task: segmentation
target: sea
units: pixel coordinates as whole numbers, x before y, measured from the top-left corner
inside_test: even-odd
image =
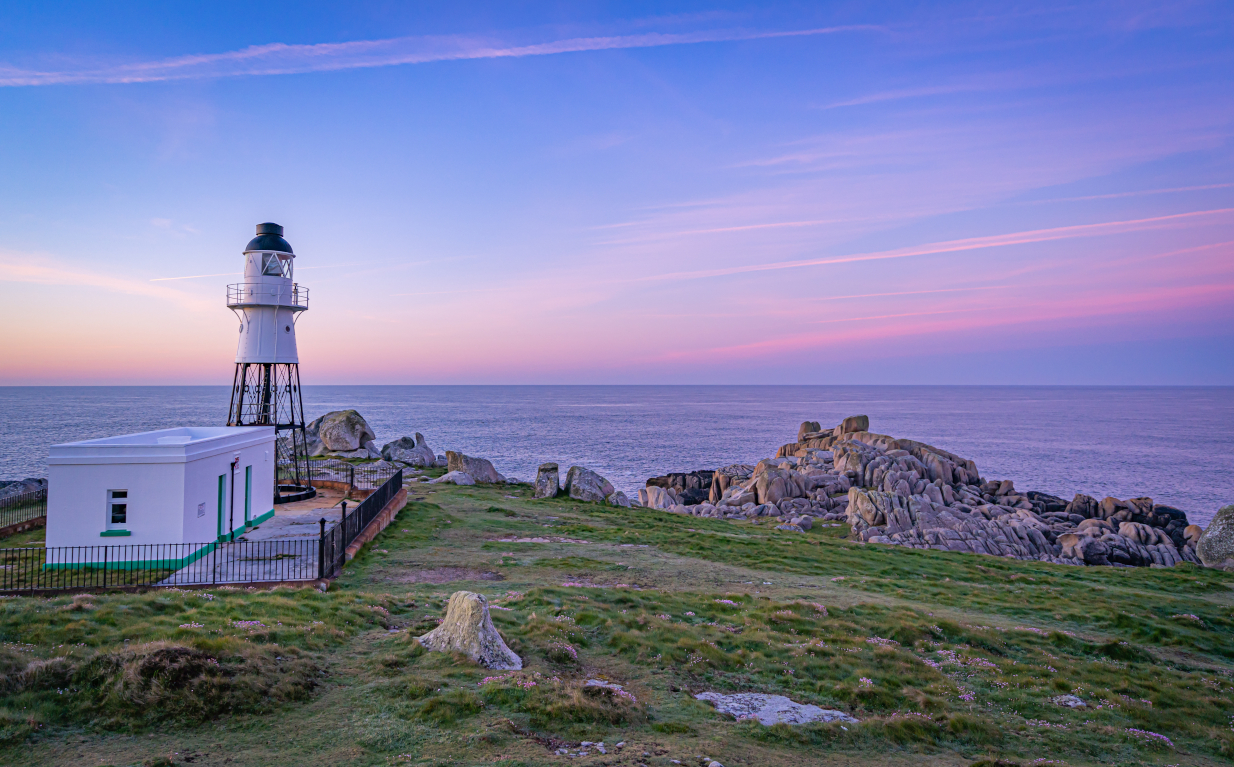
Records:
[[[1221,506],[1234,503],[1234,387],[782,386],[304,386],[303,394],[307,420],[332,410],[355,408],[368,420],[380,444],[420,432],[439,455],[449,449],[489,459],[506,476],[532,481],[538,465],[549,461],[592,468],[630,495],[654,475],[754,462],[774,455],[780,445],[794,441],[801,421],[819,421],[826,429],[849,415],[868,414],[872,431],[922,441],[974,460],[984,479],[1011,479],[1019,490],[1039,490],[1069,499],[1077,493],[1124,498],[1147,496],[1185,511],[1191,521],[1205,526]],[[178,426],[222,425],[227,420],[228,386],[167,387],[0,387],[0,480],[45,476],[49,445]]]

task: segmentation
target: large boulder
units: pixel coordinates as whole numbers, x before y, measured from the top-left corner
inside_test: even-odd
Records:
[[[459,590],[450,597],[444,621],[434,630],[418,638],[419,643],[428,650],[440,652],[461,652],[476,662],[490,669],[507,670],[521,670],[523,665],[521,659],[506,644],[492,623],[486,598],[480,594]]]
[[[615,492],[615,488],[604,478],[593,471],[580,466],[572,466],[568,471],[564,489],[569,496],[576,500],[594,502],[603,502]]]
[[[680,500],[671,489],[653,485],[639,490],[639,500],[641,505],[646,508],[659,509],[664,510],[680,504]]]
[[[797,442],[800,443],[804,441],[807,434],[816,433],[821,431],[821,424],[817,421],[805,421],[800,425],[797,437]]]
[[[754,488],[758,504],[775,504],[784,499],[804,496],[804,492],[802,488],[794,478],[794,472],[779,468],[768,468],[757,475]]]
[[[609,505],[630,508],[632,504],[629,498],[622,491],[617,491],[607,497],[606,501]]]
[[[456,451],[447,451],[446,455],[448,471],[453,472],[457,471],[467,474],[478,483],[489,483],[494,484],[502,482],[502,478],[496,471],[492,464],[486,459],[470,457]]]
[[[417,432],[413,438],[404,436],[383,446],[380,451],[383,458],[390,461],[396,461],[416,467],[433,467],[436,462],[436,456],[432,450],[427,444],[422,434]]]
[[[833,433],[837,436],[844,434],[858,432],[869,432],[869,418],[865,415],[858,415],[845,418],[835,429]]]
[[[1234,569],[1234,505],[1227,505],[1219,510],[1201,536],[1196,547],[1196,555],[1205,566]]]
[[[310,443],[317,441],[321,443],[322,452],[345,453],[365,449],[366,444],[375,440],[375,434],[361,414],[353,409],[329,412],[310,423],[306,429],[310,437]]]
[[[560,490],[559,477],[559,468],[558,464],[550,462],[542,464],[538,467],[537,474],[534,485],[533,497],[538,499],[555,497]]]

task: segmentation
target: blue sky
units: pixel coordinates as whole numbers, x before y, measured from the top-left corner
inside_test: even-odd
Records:
[[[283,223],[313,300],[299,328],[305,383],[1234,383],[1233,13],[1228,3],[578,4],[0,4],[0,302],[2,383],[222,383],[230,380],[236,324],[222,302],[256,222]]]

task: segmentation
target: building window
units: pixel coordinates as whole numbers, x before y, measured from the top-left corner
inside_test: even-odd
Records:
[[[107,529],[127,529],[127,509],[128,503],[127,490],[109,490],[107,508]]]

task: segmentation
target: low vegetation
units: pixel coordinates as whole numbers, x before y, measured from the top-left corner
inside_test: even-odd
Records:
[[[759,526],[528,497],[527,488],[420,486],[392,526],[364,549],[326,594],[311,588],[178,590],[0,599],[0,764],[230,764],[431,765],[648,764],[801,765],[1224,764],[1234,757],[1234,576],[1187,565],[1169,569],[1079,568],[968,555],[854,544],[842,525],[793,534]],[[449,595],[460,588],[486,594],[493,620],[526,667],[518,672],[486,671],[460,656],[426,652],[412,639],[436,626]],[[692,696],[703,691],[772,693],[852,714],[860,723],[769,727],[720,715]],[[1061,706],[1061,696],[1076,696],[1086,707]]]

